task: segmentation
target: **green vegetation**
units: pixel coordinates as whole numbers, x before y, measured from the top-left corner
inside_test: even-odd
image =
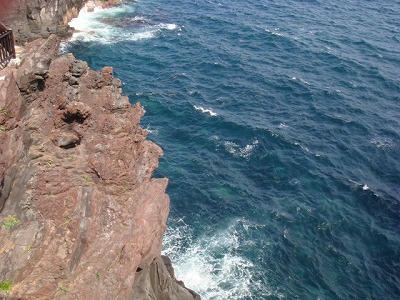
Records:
[[[92,182],[93,180],[91,176],[89,175],[85,175],[81,177],[83,177],[83,179],[84,179],[88,182]]]
[[[59,290],[65,293],[65,294],[70,290],[67,288],[62,286],[58,288],[60,289]]]
[[[66,226],[68,225],[75,220],[76,217],[74,216],[69,216],[67,217],[65,222],[60,225],[62,226]]]
[[[9,293],[11,291],[12,287],[12,285],[13,285],[11,280],[6,279],[0,282],[0,291],[4,293]]]
[[[0,114],[7,115],[8,113],[8,111],[6,109],[2,108],[0,108]]]
[[[24,248],[24,252],[29,252],[31,250],[31,246],[25,246]]]
[[[0,126],[0,131],[6,131],[6,127],[1,125]]]
[[[20,221],[13,216],[12,215],[8,215],[6,219],[3,222],[3,226],[7,228],[8,229],[10,229],[14,227],[20,223]]]

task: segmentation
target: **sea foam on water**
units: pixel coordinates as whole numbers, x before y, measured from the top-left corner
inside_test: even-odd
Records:
[[[78,16],[70,21],[69,25],[75,29],[72,38],[68,42],[61,45],[61,52],[67,52],[67,45],[78,41],[83,42],[89,42],[105,44],[111,44],[123,41],[136,41],[155,38],[161,30],[176,30],[179,25],[164,23],[153,23],[152,21],[138,17],[131,19],[139,25],[135,28],[123,27],[118,21],[120,19],[115,17],[122,13],[135,13],[135,7],[127,5],[121,5],[104,9],[99,6],[95,6],[90,0],[81,10]]]
[[[259,295],[269,295],[274,294],[269,291],[267,286],[263,283],[257,280],[255,276],[257,274],[256,267],[250,260],[240,254],[242,248],[252,246],[246,244],[244,234],[250,229],[256,230],[260,225],[253,224],[247,220],[243,219],[237,219],[230,222],[226,227],[209,234],[197,238],[193,237],[192,229],[185,223],[183,219],[169,221],[174,225],[169,226],[165,234],[163,242],[164,247],[163,254],[169,256],[174,263],[176,278],[185,280],[185,285],[199,293],[204,300],[219,299],[228,299],[232,300],[247,299],[258,299],[252,297],[256,289]]]

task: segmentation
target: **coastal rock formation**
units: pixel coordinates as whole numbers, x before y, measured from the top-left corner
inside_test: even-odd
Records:
[[[77,16],[80,10],[85,4],[86,0],[0,0],[0,21],[14,30],[14,36],[17,44],[23,44],[38,38],[48,37],[52,34],[56,34],[63,37],[72,34],[73,29],[68,26],[68,22],[73,18]],[[95,0],[94,3],[98,6],[107,7],[121,2],[121,0]]]
[[[121,95],[121,81],[113,77],[113,68],[106,67],[97,72],[90,70],[87,64],[74,58],[73,54],[57,57],[59,38],[53,35],[48,39],[39,39],[27,45],[20,67],[8,67],[0,71],[0,280],[9,290],[0,291],[0,295],[10,299],[201,299],[175,279],[168,258],[161,259],[161,245],[169,209],[169,198],[165,191],[168,179],[151,177],[158,164],[162,149],[146,139],[146,132],[138,125],[144,110],[139,103],[132,106],[126,96]]]

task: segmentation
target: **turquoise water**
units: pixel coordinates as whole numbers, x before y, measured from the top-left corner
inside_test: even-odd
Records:
[[[83,15],[72,23],[79,29],[94,32],[77,34],[61,48],[87,61],[94,70],[112,64],[132,103],[140,101],[147,111],[141,125],[149,130],[149,138],[161,146],[165,152],[155,176],[170,178],[171,213],[163,251],[174,260],[178,277],[207,299],[400,299],[400,293],[400,34],[400,1],[270,1],[264,0],[176,1],[142,0]]]

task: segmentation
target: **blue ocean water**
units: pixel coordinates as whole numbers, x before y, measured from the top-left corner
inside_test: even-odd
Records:
[[[141,125],[149,130],[149,138],[161,146],[165,152],[155,176],[170,178],[171,213],[164,243],[164,252],[173,259],[179,279],[207,299],[400,299],[400,2],[396,0],[381,1],[261,0],[211,0],[183,1],[140,0],[127,2],[114,8],[83,14],[71,24],[82,31],[61,48],[87,61],[94,70],[110,64],[124,84],[124,91],[133,103],[140,101],[147,111]]]

